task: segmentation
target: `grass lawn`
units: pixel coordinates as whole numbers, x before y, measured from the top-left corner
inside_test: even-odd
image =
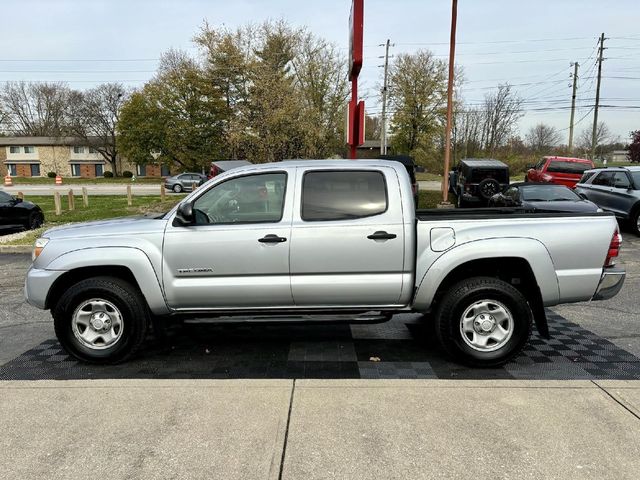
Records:
[[[31,245],[46,229],[63,224],[113,218],[155,212],[164,212],[169,210],[185,195],[167,197],[165,201],[161,201],[160,196],[133,196],[133,205],[129,208],[126,196],[89,196],[89,207],[83,207],[82,196],[74,196],[75,210],[68,211],[68,199],[66,195],[61,197],[62,209],[62,214],[58,216],[55,213],[54,196],[29,196],[25,199],[41,206],[45,216],[45,224],[42,228],[31,231],[25,237],[7,242],[6,245]]]
[[[437,174],[426,172],[417,172],[416,175],[416,179],[419,181],[442,181],[442,176]]]
[[[146,178],[136,178],[136,182],[132,182],[130,178],[119,177],[105,178],[101,177],[93,178],[63,177],[63,184],[128,184],[132,183],[139,184],[162,184],[163,178],[154,177]],[[55,178],[41,177],[12,177],[12,180],[15,185],[20,185],[24,184],[29,185],[55,185]]]

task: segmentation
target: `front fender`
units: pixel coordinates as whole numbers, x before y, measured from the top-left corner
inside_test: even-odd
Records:
[[[147,255],[140,249],[132,247],[91,247],[65,253],[57,257],[46,266],[46,270],[70,271],[75,269],[88,267],[95,268],[95,274],[100,275],[100,266],[118,266],[127,268],[133,275],[152,312],[157,315],[169,314],[169,310],[162,291],[157,273]]]
[[[475,260],[493,258],[521,258],[527,261],[532,270],[541,293],[544,305],[556,305],[560,299],[558,280],[552,260],[545,246],[539,241],[534,239],[501,237],[473,241],[453,247],[437,258],[427,270],[419,284],[414,299],[414,308],[419,311],[424,311],[429,308],[439,287],[448,274],[461,265]],[[422,261],[419,256],[418,262]]]

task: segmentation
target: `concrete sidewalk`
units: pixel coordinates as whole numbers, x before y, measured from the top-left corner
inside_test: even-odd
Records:
[[[453,478],[496,479],[500,478],[637,479],[640,464],[640,382],[539,381],[335,380],[130,380],[88,381],[1,382],[0,390],[0,478],[100,478],[107,479],[224,478],[259,479],[370,478]]]

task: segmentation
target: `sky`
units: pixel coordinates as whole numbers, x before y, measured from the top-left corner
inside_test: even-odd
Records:
[[[592,126],[598,37],[603,31],[606,35],[602,78],[600,119],[625,142],[630,131],[640,129],[640,8],[636,0],[549,0],[527,1],[503,0],[459,0],[456,66],[463,67],[465,80],[461,93],[468,104],[478,104],[488,91],[505,82],[512,84],[524,101],[525,114],[518,127],[523,137],[531,126],[541,122],[560,128],[565,142],[568,134],[572,62],[579,62],[576,135]],[[120,81],[131,87],[138,87],[153,76],[160,54],[170,48],[182,49],[197,54],[191,39],[205,20],[213,26],[223,25],[232,28],[269,19],[284,19],[296,26],[302,26],[334,43],[347,53],[350,0],[224,0],[0,0],[2,31],[0,38],[0,82],[15,80],[38,81],[67,81],[72,88],[85,89],[107,81]],[[450,0],[365,0],[364,19],[364,59],[359,89],[371,114],[379,113],[384,42],[389,38],[393,45],[391,55],[427,48],[440,58],[447,59],[451,10]]]

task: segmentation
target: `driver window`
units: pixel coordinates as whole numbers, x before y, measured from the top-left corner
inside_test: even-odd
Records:
[[[276,223],[282,219],[287,173],[271,173],[245,176],[228,180],[210,189],[196,200],[193,205],[196,224],[261,223]]]

